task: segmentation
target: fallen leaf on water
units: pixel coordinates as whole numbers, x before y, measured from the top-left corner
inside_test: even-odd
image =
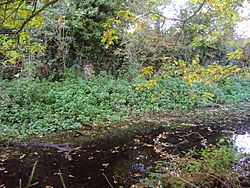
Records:
[[[106,168],[109,166],[109,163],[103,163],[102,166]]]
[[[23,159],[26,155],[27,154],[24,154],[20,156],[19,159]]]

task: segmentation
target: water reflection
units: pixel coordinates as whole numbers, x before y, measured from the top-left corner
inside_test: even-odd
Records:
[[[234,144],[236,147],[237,151],[243,154],[250,154],[250,133],[247,133],[243,135],[233,135],[233,138]]]

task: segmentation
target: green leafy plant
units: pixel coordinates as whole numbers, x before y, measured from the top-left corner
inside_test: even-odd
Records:
[[[88,80],[77,77],[71,76],[60,82],[52,82],[48,80],[30,79],[25,78],[11,81],[5,80],[0,80],[0,107],[0,133],[1,139],[12,139],[23,138],[32,135],[43,134],[58,131],[81,128],[85,122],[117,121],[131,116],[148,112],[160,112],[168,109],[179,108],[183,108],[188,109],[210,103],[217,103],[236,102],[248,99],[250,94],[250,84],[249,80],[243,80],[231,79],[230,82],[218,82],[207,86],[199,83],[193,84],[187,84],[184,80],[177,78],[159,79],[154,89],[142,90],[136,90],[135,85],[146,81],[143,77],[130,81],[123,79],[115,79],[112,75],[101,74]]]
[[[233,187],[239,187],[239,182],[238,177],[240,176],[231,169],[239,157],[239,155],[230,147],[222,145],[216,148],[214,147],[206,147],[198,152],[191,151],[183,157],[173,156],[165,161],[160,161],[156,163],[156,171],[149,174],[149,177],[142,181],[143,182],[136,187],[158,187],[156,186],[165,187],[212,187],[222,185],[220,186]]]

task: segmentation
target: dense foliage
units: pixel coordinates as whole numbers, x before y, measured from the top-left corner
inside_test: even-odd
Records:
[[[189,62],[198,55],[201,57],[200,64],[205,66],[214,63],[223,65],[231,63],[236,63],[240,66],[248,65],[249,58],[248,41],[236,38],[234,31],[234,27],[240,19],[238,11],[244,1],[225,1],[219,0],[205,1],[190,1],[185,8],[181,9],[178,15],[171,18],[165,15],[163,9],[174,2],[171,1],[153,0],[139,1],[93,1],[65,0],[57,2],[57,0],[45,0],[40,2],[36,0],[28,1],[14,0],[16,1],[5,1],[0,4],[0,16],[2,20],[0,31],[0,63],[1,77],[11,79],[21,75],[28,76],[32,75],[46,77],[54,74],[54,80],[59,80],[63,69],[74,67],[76,71],[91,75],[102,70],[110,72],[115,75],[122,70],[134,77],[134,69],[138,70],[148,65],[155,66],[155,71],[159,70],[162,63],[161,58],[168,57],[177,60]],[[91,71],[86,71],[86,66],[91,67]],[[46,67],[46,71],[40,70]]]
[[[115,1],[101,0],[96,1],[88,0],[83,2],[78,0],[65,0],[59,2],[55,8],[46,12],[45,23],[44,28],[47,41],[47,57],[53,66],[53,61],[64,67],[78,66],[77,68],[81,70],[84,65],[89,63],[94,64],[97,69],[101,67],[105,63],[110,63],[107,61],[111,60],[111,54],[106,51],[103,44],[100,42],[104,29],[103,25],[109,18],[114,16],[114,12],[118,10],[118,5]],[[55,30],[55,24],[57,27]]]
[[[137,84],[142,82],[141,78],[132,82],[122,79],[118,80],[109,75],[102,74],[89,80],[72,77],[60,82],[54,82],[36,79],[32,80],[28,79],[22,79],[10,81],[5,80],[0,82],[1,103],[0,116],[0,121],[1,139],[13,139],[22,138],[31,135],[70,129],[81,128],[85,122],[95,122],[120,120],[129,116],[149,112],[159,112],[167,109],[178,108],[190,108],[213,103],[235,102],[250,98],[250,82],[246,80],[231,79],[227,81],[222,80],[207,86],[202,84],[197,83],[191,85],[178,78],[160,79],[155,89],[145,90],[139,91],[135,90]]]

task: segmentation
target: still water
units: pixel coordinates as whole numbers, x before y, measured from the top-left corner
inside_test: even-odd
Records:
[[[8,188],[18,187],[20,180],[26,184],[30,176],[34,163],[38,161],[33,182],[37,182],[36,187],[51,187],[58,188],[62,187],[62,182],[60,179],[59,172],[62,172],[62,176],[68,188],[79,188],[84,187],[91,188],[120,187],[118,186],[128,187],[137,182],[146,175],[149,169],[160,157],[155,148],[156,140],[164,143],[166,150],[170,153],[182,155],[191,149],[199,149],[205,145],[217,143],[220,139],[224,138],[231,139],[233,144],[237,151],[245,155],[241,160],[241,166],[245,167],[250,164],[248,154],[250,154],[250,133],[245,131],[243,134],[236,134],[231,131],[227,132],[222,128],[217,125],[216,126],[202,127],[194,126],[196,127],[178,128],[170,130],[159,129],[147,134],[141,133],[137,133],[129,137],[113,138],[108,139],[86,144],[82,144],[70,153],[60,152],[54,148],[26,147],[4,148],[11,153],[7,158],[2,157],[0,164],[0,186]]]

